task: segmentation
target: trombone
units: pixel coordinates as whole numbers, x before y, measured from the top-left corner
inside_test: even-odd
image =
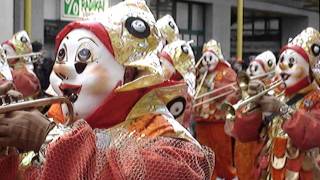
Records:
[[[2,114],[14,111],[30,109],[36,108],[53,104],[57,103],[66,104],[68,109],[68,116],[66,122],[66,124],[70,124],[74,122],[75,118],[74,117],[74,111],[73,106],[69,99],[65,97],[61,96],[56,96],[58,97],[53,97],[43,98],[35,100],[27,101],[22,101],[14,102],[13,103],[12,98],[9,97],[11,102],[9,103],[3,103],[0,107],[0,114]],[[1,97],[2,102],[6,101],[3,99],[6,97],[1,96]]]
[[[267,77],[268,76],[275,73],[274,71],[258,75],[254,76],[250,76],[245,73],[247,72],[242,71],[240,73],[239,71],[237,78],[237,82],[231,83],[221,87],[195,97],[195,101],[196,101],[204,97],[209,96],[220,91],[226,90],[230,88],[234,88],[225,92],[210,98],[201,102],[195,104],[193,107],[197,107],[207,103],[209,103],[218,99],[222,97],[227,96],[239,90],[241,90],[242,94],[243,97],[248,88],[248,83],[249,85],[250,80],[254,80]],[[202,85],[202,83],[199,84]],[[200,89],[199,87],[198,91]]]
[[[26,63],[31,63],[29,62],[36,63],[38,60],[38,58],[43,57],[44,52],[34,52],[30,53],[24,54],[12,56],[7,56],[7,59],[8,61],[14,59],[18,59],[22,58],[24,59]],[[28,58],[29,58],[30,56],[31,60],[27,59]]]
[[[242,107],[249,104],[250,103],[255,101],[259,98],[263,96],[269,92],[269,91],[273,90],[279,86],[283,83],[282,79],[281,79],[277,81],[276,81],[269,86],[270,87],[266,89],[256,95],[246,98],[248,99],[241,100],[237,103],[233,105],[229,103],[226,102],[221,105],[221,109],[225,111],[226,111],[226,120],[230,120],[232,121],[235,119],[236,115],[236,111],[238,110]]]

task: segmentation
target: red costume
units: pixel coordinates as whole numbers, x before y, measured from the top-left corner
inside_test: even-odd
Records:
[[[214,101],[209,104],[205,104],[200,107],[196,109],[195,121],[197,122],[196,127],[196,138],[201,144],[209,147],[215,152],[216,156],[216,165],[214,171],[213,180],[217,177],[224,178],[228,180],[234,178],[236,175],[236,171],[233,165],[233,145],[232,138],[227,135],[224,131],[224,120],[225,112],[219,109],[222,102],[227,101],[233,104],[237,99],[236,93],[230,93],[229,95],[221,97]],[[199,96],[204,93],[236,82],[236,74],[231,67],[220,59],[222,55],[221,50],[217,50],[216,42],[213,40],[211,41],[204,46],[204,53],[208,52],[212,52],[220,58],[216,66],[211,70],[209,66],[209,72],[207,78],[206,76],[205,85],[201,89]],[[208,98],[216,96],[229,91],[234,91],[232,87],[226,88],[213,94]],[[206,80],[211,78],[214,80]]]
[[[57,59],[51,75],[51,85],[57,94],[67,96],[74,105],[75,115],[79,120],[70,126],[56,126],[50,131],[41,147],[37,158],[25,168],[19,168],[21,176],[27,179],[191,179],[207,179],[211,176],[214,163],[214,156],[212,151],[202,147],[174,118],[174,114],[171,114],[167,103],[177,98],[188,99],[188,85],[183,81],[164,81],[159,59],[153,53],[159,45],[158,32],[154,27],[155,21],[144,1],[130,1],[122,2],[109,9],[103,20],[73,22],[66,26],[57,37]],[[16,158],[14,153],[1,158],[0,174],[1,178],[14,177],[18,165],[11,162]],[[66,109],[62,106],[52,115],[57,116],[67,116]],[[73,48],[67,60],[66,52]]]
[[[39,80],[33,72],[33,65],[30,59],[32,57],[25,57],[23,58],[8,59],[8,62],[12,70],[13,81],[15,85],[17,90],[22,93],[24,97],[31,97],[35,96],[39,93],[40,89],[40,84]],[[7,55],[9,58],[13,56],[20,55],[29,54],[27,53],[32,53],[32,47],[30,39],[28,35],[25,31],[20,31],[13,35],[13,37],[9,40],[5,41],[2,45],[5,50]]]
[[[235,154],[234,158],[235,164],[237,171],[237,175],[240,180],[244,179],[245,180],[254,178],[252,173],[247,172],[251,172],[255,165],[255,161],[259,153],[259,151],[263,145],[263,142],[258,140],[259,141],[246,142],[236,141],[235,146]],[[268,50],[263,52],[256,56],[254,60],[251,61],[246,72],[249,77],[257,77],[261,76],[260,80],[267,86],[269,86],[275,73],[274,73],[276,65],[276,57],[272,52]],[[246,96],[247,94],[242,93]],[[244,98],[246,97],[241,97]]]
[[[280,109],[280,115],[273,112],[271,118],[262,119],[262,114],[259,110],[247,113],[237,112],[237,117],[234,123],[233,135],[239,140],[243,142],[258,140],[264,143],[259,152],[255,164],[254,174],[257,179],[272,179],[276,180],[287,179],[317,179],[317,174],[319,171],[319,159],[320,135],[319,131],[320,125],[319,117],[320,117],[319,91],[316,82],[312,82],[313,79],[318,79],[318,73],[314,66],[318,63],[319,57],[319,51],[316,47],[320,47],[320,33],[310,27],[299,34],[295,39],[282,49],[282,53],[280,56],[280,62],[278,66],[279,74],[282,78],[286,87],[285,92],[286,104],[283,104]],[[310,67],[314,73],[309,74]]]

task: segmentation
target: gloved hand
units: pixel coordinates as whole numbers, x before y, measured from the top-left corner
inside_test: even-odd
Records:
[[[249,82],[248,89],[248,93],[251,97],[252,96],[256,95],[262,91],[263,91],[265,86],[263,82],[259,80],[252,80]]]
[[[15,147],[22,151],[30,151],[32,150],[37,152],[40,148],[44,141],[47,135],[54,126],[54,123],[52,123],[42,114],[36,110],[31,111],[16,111],[0,116],[0,147],[5,147],[9,146],[11,147]]]
[[[258,101],[258,103],[260,106],[262,112],[281,113],[280,112],[280,107],[285,104],[284,103],[280,101],[277,97],[273,96],[266,96],[268,95],[264,96]]]

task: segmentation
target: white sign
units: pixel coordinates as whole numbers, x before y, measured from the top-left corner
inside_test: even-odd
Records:
[[[84,18],[96,13],[100,13],[106,11],[109,5],[109,0],[61,0],[61,19],[64,20],[76,20]]]

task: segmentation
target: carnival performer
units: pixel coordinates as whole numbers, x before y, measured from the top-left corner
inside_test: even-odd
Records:
[[[10,103],[10,100],[16,100],[21,99],[23,95],[19,92],[14,89],[16,89],[12,81],[13,81],[13,79],[9,65],[6,58],[7,57],[3,48],[0,45],[0,83],[1,89],[0,94],[6,94],[11,97],[7,98],[6,96],[0,96],[1,100],[1,105],[8,103]]]
[[[12,133],[11,138],[0,139],[0,146],[13,146],[23,151],[32,150],[39,152],[38,160],[25,169],[22,175],[32,179],[207,179],[211,176],[214,160],[212,151],[204,148],[176,121],[166,106],[166,102],[178,96],[184,96],[188,88],[186,83],[179,81],[165,81],[160,63],[155,52],[160,41],[154,18],[143,0],[128,0],[110,8],[103,18],[99,17],[89,21],[73,22],[66,26],[59,34],[56,41],[57,57],[50,79],[51,85],[58,95],[66,96],[72,101],[77,121],[70,126],[55,125],[37,112],[22,111],[12,112],[9,117],[2,118]],[[67,108],[56,105],[50,110],[52,117],[58,117],[63,122],[68,116]],[[0,173],[14,173],[14,163],[7,163],[11,167],[5,166],[5,161],[14,159],[14,154],[2,157]],[[0,130],[2,137],[8,136],[2,124]]]
[[[240,141],[235,141],[235,154],[234,159],[238,177],[241,180],[245,180],[254,179],[253,174],[247,172],[251,172],[254,167],[255,161],[258,155],[260,149],[263,144],[259,141],[246,142],[244,143]],[[264,84],[266,86],[270,85],[275,76],[276,58],[274,54],[268,50],[257,55],[250,63],[246,71],[249,78],[255,78],[261,80]],[[265,115],[270,115],[270,113],[269,113]],[[241,98],[246,98],[245,96]]]
[[[8,63],[12,69],[13,81],[18,91],[22,93],[24,97],[35,97],[39,93],[40,89],[40,83],[37,77],[33,71],[33,65],[30,57],[14,58],[10,58],[18,55],[22,55],[32,53],[32,47],[30,39],[26,31],[20,31],[13,35],[11,39],[4,42],[2,44],[8,58]]]
[[[177,97],[171,102],[167,106],[171,113],[175,118],[178,122],[186,128],[190,128],[190,124],[192,109],[192,104],[194,99],[195,91],[195,83],[196,79],[195,74],[196,74],[195,69],[195,60],[193,52],[189,42],[181,40],[177,40],[171,43],[170,43],[164,47],[160,55],[160,61],[164,70],[164,76],[173,81],[181,81],[185,82],[188,86],[188,94],[187,99],[179,97]]]
[[[263,77],[260,79],[271,79],[274,74],[273,72],[275,71],[276,63],[276,58],[274,54],[270,51],[268,50],[266,51],[265,51],[256,56],[254,60],[250,62],[248,69],[246,71],[249,76],[257,76],[261,75],[266,74],[266,77],[271,77],[271,78],[267,78]],[[268,73],[270,74],[267,74]]]
[[[220,104],[225,101],[234,102],[237,100],[237,95],[232,86],[219,90],[207,97],[205,97],[201,100],[207,100],[212,97],[219,96],[224,93],[230,92],[210,103],[205,103],[199,106],[196,105],[194,117],[196,122],[196,135],[197,139],[200,143],[209,147],[215,152],[216,158],[216,165],[214,171],[214,175],[212,179],[220,178],[231,179],[236,177],[236,171],[233,165],[233,157],[232,138],[227,135],[224,131],[224,113],[220,108]],[[228,63],[224,60],[220,46],[215,40],[211,40],[205,44],[204,43],[202,59],[202,66],[200,70],[200,76],[198,79],[198,98],[203,94],[236,82],[236,74],[232,69]],[[204,79],[203,84],[201,87],[202,79]]]
[[[266,95],[259,99],[256,103],[261,107],[244,113],[241,109],[236,112],[236,118],[234,122],[230,119],[229,123],[234,123],[232,134],[240,141],[245,142],[258,140],[263,141],[264,145],[259,151],[259,156],[257,157],[254,172],[256,179],[272,179],[276,180],[285,179],[317,179],[313,177],[319,170],[319,159],[320,135],[319,131],[320,123],[319,119],[320,115],[319,106],[319,91],[317,81],[319,84],[319,71],[320,37],[319,32],[312,28],[306,28],[290,42],[281,49],[281,53],[276,70],[281,77],[285,88],[285,102],[281,101],[279,97]],[[250,95],[256,94],[260,92],[263,83],[258,81],[254,81],[249,84]],[[270,116],[263,119],[261,114],[265,112],[272,112]]]
[[[175,41],[179,39],[179,30],[177,25],[176,24],[176,23],[171,15],[166,15],[161,18],[157,20],[156,25],[156,26],[160,32],[160,34],[162,38],[162,44],[165,45],[166,45]]]

